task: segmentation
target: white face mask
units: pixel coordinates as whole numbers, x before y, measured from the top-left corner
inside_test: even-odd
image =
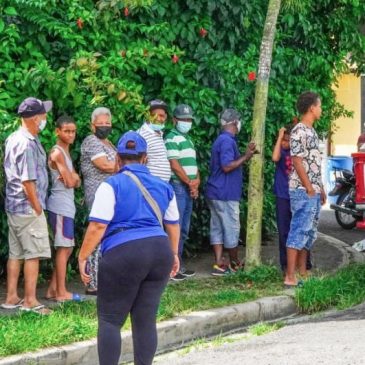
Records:
[[[192,122],[190,122],[182,121],[178,120],[176,126],[177,130],[182,133],[185,134],[189,132],[192,126]]]
[[[43,131],[46,126],[47,121],[45,120],[41,120],[38,127],[39,129],[39,131]]]

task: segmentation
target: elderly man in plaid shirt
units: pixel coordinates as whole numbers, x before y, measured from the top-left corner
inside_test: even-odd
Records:
[[[46,207],[46,197],[48,185],[48,178],[46,164],[46,154],[38,138],[39,132],[43,130],[46,124],[46,114],[52,107],[52,102],[48,101],[43,102],[38,99],[31,97],[24,100],[18,108],[18,114],[21,118],[21,125],[18,130],[11,134],[6,141],[4,164],[6,176],[6,194],[5,207],[8,218],[9,232],[9,257],[7,267],[7,294],[6,301],[1,306],[6,309],[13,309],[19,307],[23,310],[36,312],[40,314],[46,314],[50,311],[36,299],[36,289],[39,267],[39,260],[51,257],[46,218],[43,211]],[[18,280],[21,268],[24,261],[24,300],[18,296]]]

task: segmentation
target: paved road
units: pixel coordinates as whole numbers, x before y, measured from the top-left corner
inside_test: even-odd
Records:
[[[206,343],[200,350],[193,347],[189,353],[176,352],[156,358],[154,364],[163,365],[219,365],[223,364],[236,365],[311,365],[315,364],[328,365],[356,365],[365,364],[364,336],[365,332],[365,303],[350,310],[339,312],[330,312],[321,318],[302,318],[303,323],[293,323],[286,326],[277,331],[258,337],[251,337],[234,341],[234,338],[243,338],[244,334],[232,336],[220,339],[219,344],[213,342],[209,347]],[[223,343],[226,339],[227,343]]]
[[[346,230],[340,227],[336,221],[334,211],[329,209],[329,207],[325,207],[321,212],[320,220],[319,225],[319,231],[328,235],[336,238],[342,241],[351,245],[356,242],[365,239],[365,230],[360,230],[356,228],[350,230]]]

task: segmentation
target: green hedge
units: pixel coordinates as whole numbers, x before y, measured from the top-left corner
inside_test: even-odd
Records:
[[[192,134],[196,144],[203,180],[207,177],[211,143],[219,132],[217,115],[223,107],[232,106],[242,111],[244,125],[239,139],[242,149],[247,144],[250,134],[255,82],[248,79],[248,73],[256,71],[263,26],[268,1],[216,0],[155,1],[150,7],[128,7],[126,2],[115,0],[108,1],[74,0],[3,0],[0,5],[0,111],[1,115],[0,136],[1,143],[17,125],[15,110],[21,100],[30,95],[53,100],[55,105],[51,118],[67,112],[77,119],[78,135],[72,154],[78,165],[81,141],[89,132],[90,115],[95,106],[108,106],[113,112],[113,142],[125,131],[138,128],[146,112],[146,101],[158,97],[166,100],[172,110],[176,104],[182,102],[190,104],[196,112],[197,118]],[[293,13],[284,9],[280,15],[273,59],[268,108],[265,153],[269,160],[277,130],[290,121],[295,112],[294,106],[297,95],[304,90],[311,89],[320,93],[323,99],[324,114],[317,127],[322,134],[327,132],[331,121],[346,113],[336,101],[332,87],[338,74],[349,71],[344,57],[364,67],[364,38],[359,34],[358,27],[364,20],[365,3],[357,0],[322,0],[318,2],[309,1],[306,12]],[[202,196],[196,203],[189,249],[196,249],[207,241],[209,216]],[[273,164],[268,162],[265,168],[265,229],[269,231],[274,227],[274,204],[271,192]],[[80,189],[77,194],[78,210],[76,225],[79,243],[86,223],[86,211],[81,206],[83,193]],[[41,138],[47,151],[54,144],[53,121],[50,120]],[[6,255],[6,218],[1,214],[0,223],[1,246],[0,255]],[[242,203],[242,223],[244,232],[245,220],[245,199]],[[136,1],[142,5],[147,1]]]

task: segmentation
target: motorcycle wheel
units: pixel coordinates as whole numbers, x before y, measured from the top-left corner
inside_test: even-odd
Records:
[[[357,218],[350,214],[342,213],[344,212],[335,211],[335,217],[338,224],[343,228],[348,230],[352,229],[356,227],[357,219]],[[340,206],[345,206],[345,203],[348,198],[350,191],[347,191],[338,197],[336,204]]]

